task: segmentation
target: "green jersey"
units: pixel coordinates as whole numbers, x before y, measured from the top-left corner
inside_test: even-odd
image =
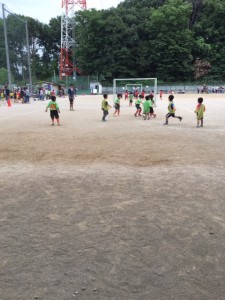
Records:
[[[110,105],[109,107],[108,103],[106,99],[103,99],[102,104],[102,110],[107,111],[110,109]]]
[[[202,119],[205,111],[205,105],[201,104],[198,104],[196,108],[196,112],[195,110],[197,118],[199,120],[201,120]]]
[[[143,104],[143,113],[145,114],[150,112],[150,105],[148,100],[146,100]]]
[[[135,102],[135,104],[141,104],[142,102],[140,98],[138,98]]]
[[[50,110],[58,110],[59,108],[59,107],[58,103],[54,101],[50,101],[47,106],[46,109],[50,108]]]
[[[168,106],[168,110],[170,114],[174,114],[176,109],[175,110],[175,106],[173,102],[174,101],[170,101]]]
[[[120,104],[120,99],[118,98],[116,98],[114,102],[116,105],[116,103]]]
[[[129,100],[132,101],[133,99],[133,94],[130,94],[129,96]]]
[[[149,104],[150,109],[152,106],[153,108],[154,101],[152,100],[148,100]]]

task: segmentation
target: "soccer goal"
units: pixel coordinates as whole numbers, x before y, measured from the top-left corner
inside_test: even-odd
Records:
[[[121,93],[125,92],[125,90],[131,91],[131,89],[132,88],[134,91],[133,87],[139,91],[142,92],[140,91],[144,90],[146,94],[154,93],[154,100],[156,105],[157,84],[157,78],[124,78],[120,79],[114,79],[113,82],[113,98],[115,101],[117,93]],[[129,89],[127,88],[130,87],[132,87]]]

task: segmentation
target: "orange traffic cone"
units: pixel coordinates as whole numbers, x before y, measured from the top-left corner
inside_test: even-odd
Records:
[[[11,102],[10,97],[7,101],[8,108],[9,107],[13,106],[11,104]]]

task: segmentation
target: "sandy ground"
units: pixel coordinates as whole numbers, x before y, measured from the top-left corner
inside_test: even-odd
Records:
[[[106,123],[101,122],[101,96],[79,96],[76,100],[75,111],[69,111],[67,98],[58,100],[61,110],[61,126],[51,126],[49,114],[44,112],[47,102],[33,102],[29,104],[15,104],[10,108],[0,106],[0,296],[0,300],[29,300],[33,299],[54,300],[88,299],[93,300],[111,299],[120,300],[187,300],[225,300],[225,169],[225,95],[203,95],[206,108],[204,128],[196,128],[195,110],[197,95],[175,95],[177,114],[183,116],[183,121],[171,120],[168,126],[162,126],[167,109],[167,96],[157,103],[155,110],[157,117],[149,121],[134,117],[134,107],[130,108],[126,102],[122,101],[121,116],[114,118],[111,113]]]

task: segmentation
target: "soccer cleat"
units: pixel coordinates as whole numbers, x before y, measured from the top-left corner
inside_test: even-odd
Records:
[[[179,117],[179,119],[181,122],[183,118],[181,117]]]
[[[54,123],[53,123],[50,125],[54,126]]]
[[[168,125],[168,122],[166,122],[162,125]]]

